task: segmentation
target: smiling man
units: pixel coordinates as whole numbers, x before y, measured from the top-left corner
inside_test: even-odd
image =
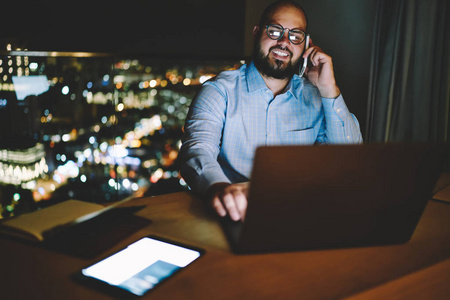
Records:
[[[180,152],[181,174],[194,192],[206,198],[220,216],[227,216],[236,221],[244,219],[247,206],[247,193],[255,149],[262,145],[305,145],[335,143],[361,143],[362,139],[358,121],[348,110],[335,79],[331,57],[311,42],[306,48],[307,17],[302,7],[294,1],[278,1],[265,8],[259,24],[255,26],[253,32],[255,42],[252,62],[235,71],[225,71],[206,83],[193,101],[186,121],[182,147]],[[308,59],[311,65],[305,71],[306,78],[299,77],[298,70],[304,59]]]

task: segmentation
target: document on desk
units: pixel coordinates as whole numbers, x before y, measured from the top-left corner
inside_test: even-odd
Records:
[[[83,220],[91,218],[111,208],[97,204],[76,200],[68,200],[37,211],[21,215],[4,221],[0,223],[0,233],[3,234],[22,238],[33,241],[43,242],[50,234]]]

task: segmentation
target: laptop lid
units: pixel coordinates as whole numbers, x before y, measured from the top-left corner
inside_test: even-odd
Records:
[[[411,237],[440,174],[444,161],[448,154],[448,147],[425,144],[365,144],[361,145],[295,146],[266,146],[256,149],[245,222],[238,224],[228,224],[226,230],[231,229],[234,233],[227,232],[234,251],[240,253],[283,251],[303,249],[333,248],[390,244],[407,242]]]

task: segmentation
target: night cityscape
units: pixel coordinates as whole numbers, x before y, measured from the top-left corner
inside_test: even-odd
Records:
[[[90,53],[67,53],[63,55],[44,53],[28,53],[9,44],[5,50],[11,55],[0,56],[0,218],[7,218],[70,199],[75,199],[98,203],[106,203],[130,197],[148,196],[180,191],[188,188],[178,172],[177,157],[181,144],[182,128],[192,99],[202,83],[223,70],[239,68],[244,62],[224,60],[199,61],[183,59],[119,58],[109,55]]]

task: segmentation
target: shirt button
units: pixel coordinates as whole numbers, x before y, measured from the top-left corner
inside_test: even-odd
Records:
[[[340,113],[342,110],[343,109],[339,108],[335,111],[338,113]]]

